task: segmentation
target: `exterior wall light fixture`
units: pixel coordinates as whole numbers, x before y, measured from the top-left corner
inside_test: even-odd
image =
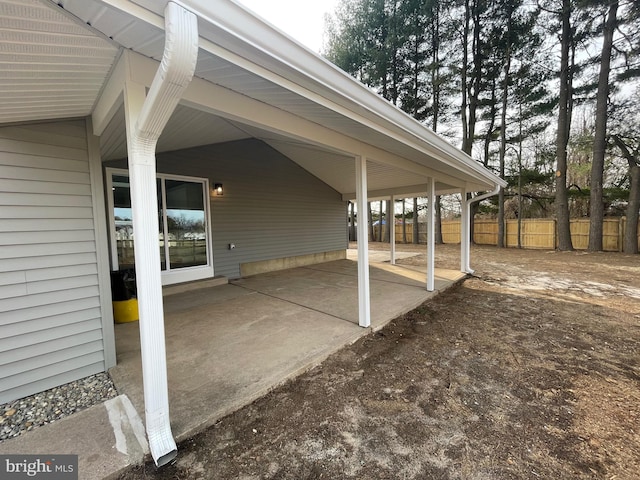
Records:
[[[221,183],[215,183],[214,186],[214,195],[217,196],[223,196],[224,193],[223,188],[223,184]]]

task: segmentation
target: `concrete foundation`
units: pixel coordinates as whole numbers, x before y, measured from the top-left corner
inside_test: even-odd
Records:
[[[306,266],[333,261],[347,258],[346,250],[331,251],[306,255],[287,257],[247,263],[241,264],[240,268],[242,277],[246,277],[270,272]]]

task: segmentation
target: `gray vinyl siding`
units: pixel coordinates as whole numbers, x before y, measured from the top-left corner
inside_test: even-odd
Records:
[[[263,142],[256,140],[244,140],[165,153],[157,155],[157,171],[163,173],[208,178],[212,189],[216,182],[224,185],[224,196],[210,198],[214,269],[215,274],[236,278],[240,276],[240,265],[244,263],[347,249],[346,206],[339,193]],[[112,162],[111,166],[126,167],[126,162]],[[237,247],[233,250],[227,248],[231,242]]]
[[[85,121],[71,121],[0,128],[0,404],[105,370],[105,358],[94,218]]]

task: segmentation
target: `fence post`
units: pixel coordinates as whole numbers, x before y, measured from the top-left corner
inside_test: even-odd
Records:
[[[626,217],[620,217],[619,221],[618,230],[618,251],[621,252],[623,251],[624,237],[625,228],[626,224]]]

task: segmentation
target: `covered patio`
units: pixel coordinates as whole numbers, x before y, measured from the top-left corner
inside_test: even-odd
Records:
[[[372,327],[365,329],[358,326],[358,281],[357,262],[348,259],[257,275],[233,281],[228,284],[169,295],[164,297],[169,395],[172,431],[178,441],[212,424],[225,415],[249,403],[289,379],[319,364],[330,354],[385,325],[399,315],[407,312],[465,277],[459,271],[436,269],[435,291],[430,292],[424,289],[425,268],[391,265],[387,255],[375,254],[370,261]],[[145,415],[139,333],[138,323],[116,325],[117,366],[109,370],[119,392],[127,395],[140,414]],[[353,257],[356,253],[350,249],[348,257]]]
[[[21,340],[7,343],[3,373],[14,378],[3,394],[12,399],[107,369],[146,418],[146,431],[153,460],[161,467],[177,455],[175,440],[316,363],[332,351],[409,310],[463,274],[442,277],[435,269],[434,234],[429,235],[425,273],[384,263],[368,269],[368,243],[358,245],[357,262],[340,261],[238,280],[227,286],[163,297],[163,286],[221,277],[244,278],[243,267],[291,261],[309,264],[343,257],[347,241],[346,202],[356,201],[358,238],[367,239],[367,202],[426,196],[428,231],[435,232],[435,195],[455,193],[461,195],[461,272],[469,272],[469,204],[495,194],[505,182],[438,135],[348,75],[230,0],[22,0],[0,0],[0,12],[7,18],[6,53],[11,58],[0,81],[5,100],[1,108],[5,154],[0,159],[10,193],[4,210],[7,281],[7,325],[0,325],[0,335]],[[115,346],[109,272],[122,266],[134,264],[140,323],[119,327]],[[185,235],[202,243],[192,258],[181,258]],[[134,260],[120,248],[135,233]]]

